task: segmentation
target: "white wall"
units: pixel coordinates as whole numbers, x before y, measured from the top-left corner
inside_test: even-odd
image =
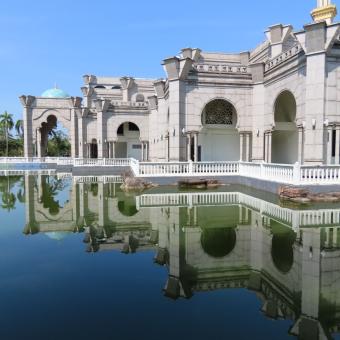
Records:
[[[200,133],[198,139],[198,145],[201,145],[201,161],[238,161],[240,157],[240,140],[239,135],[236,129],[219,129],[210,128],[204,129]]]
[[[132,148],[135,145],[141,145],[140,140],[140,132],[138,131],[130,131],[128,127],[128,123],[124,123],[124,136],[118,136],[118,143],[117,147],[121,150],[125,149],[122,144],[119,145],[119,143],[125,143],[126,143],[127,147],[126,148],[126,152],[127,154],[123,156],[117,149],[119,157],[120,156],[127,157],[131,157],[137,159],[137,160],[141,160],[141,148],[137,149]]]
[[[298,131],[274,131],[272,137],[272,162],[275,163],[292,164],[298,161]]]
[[[130,158],[134,158],[138,160],[141,160],[141,148],[137,149],[135,149],[134,150],[133,145],[139,145],[140,147],[141,143],[139,141],[133,140],[134,141],[129,141],[127,145],[127,157]]]

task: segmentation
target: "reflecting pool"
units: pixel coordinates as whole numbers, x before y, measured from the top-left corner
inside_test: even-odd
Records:
[[[192,339],[286,339],[295,337],[301,339],[339,339],[340,313],[340,205],[299,206],[280,203],[276,196],[235,186],[228,186],[208,191],[178,191],[176,187],[161,187],[139,194],[124,194],[120,189],[120,177],[72,177],[67,174],[56,176],[38,174],[25,176],[0,176],[0,253],[0,339],[9,339]]]

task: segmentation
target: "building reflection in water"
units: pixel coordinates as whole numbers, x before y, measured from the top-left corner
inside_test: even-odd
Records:
[[[289,332],[301,339],[330,339],[332,334],[337,333],[340,322],[340,209],[296,210],[286,208],[240,192],[212,192],[145,194],[138,196],[126,195],[119,190],[119,179],[107,177],[89,177],[59,178],[39,175],[25,177],[26,222],[24,234],[45,233],[59,240],[68,232],[84,232],[84,241],[88,252],[108,250],[117,250],[127,254],[143,250],[155,250],[155,263],[168,267],[168,278],[164,288],[164,295],[174,299],[192,297],[195,292],[232,288],[246,288],[254,292],[262,302],[262,311],[265,316],[275,319],[280,318],[292,320],[293,324]],[[60,192],[66,192],[68,196],[61,205],[59,196]]]

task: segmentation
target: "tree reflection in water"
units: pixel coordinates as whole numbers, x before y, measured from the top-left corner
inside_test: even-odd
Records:
[[[67,184],[63,180],[59,179],[56,177],[49,176],[45,176],[42,180],[42,194],[41,199],[43,203],[44,208],[48,208],[51,215],[57,215],[59,212],[61,207],[59,203],[59,200],[56,200],[56,198],[60,192],[64,190]]]

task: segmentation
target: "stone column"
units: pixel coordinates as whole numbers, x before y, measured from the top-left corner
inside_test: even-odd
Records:
[[[33,132],[32,113],[32,107],[35,100],[35,97],[31,96],[21,96],[19,99],[24,108],[23,113],[23,119],[24,141],[24,156],[27,157],[31,157],[36,155],[34,155],[33,144],[33,138],[34,130]]]
[[[112,158],[116,158],[116,143],[118,142],[114,141],[112,143]]]
[[[104,156],[104,144],[103,137],[104,139],[103,122],[103,111],[99,111],[101,112],[97,112],[97,142],[98,158],[103,158]]]
[[[110,158],[110,142],[108,141],[106,141],[105,144],[106,151],[105,156],[106,158]]]
[[[298,162],[301,164],[303,164],[303,159],[304,141],[304,130],[302,126],[300,127],[298,127]]]
[[[166,154],[166,161],[169,162],[170,158],[170,140],[169,136],[166,136],[166,146],[165,150]]]
[[[98,224],[100,227],[104,227],[105,223],[105,212],[104,207],[105,197],[104,184],[105,183],[101,182],[99,183],[98,184]]]
[[[250,162],[250,135],[248,132],[246,135],[246,149],[245,160],[246,162]]]
[[[268,134],[268,163],[271,163],[272,161],[272,132],[271,130]]]
[[[26,106],[24,108],[23,119],[23,123],[24,143],[24,156],[26,157],[30,157],[34,156],[33,151],[33,133],[32,128],[33,130],[32,123],[32,116],[30,107]]]
[[[141,141],[141,161],[144,161],[144,143],[145,142]]]
[[[113,147],[114,143],[112,140],[110,143],[110,158],[114,158],[113,151]]]
[[[190,161],[191,159],[191,134],[189,134],[191,133],[187,134],[187,161]]]
[[[338,124],[336,127],[336,136],[335,153],[335,164],[338,165],[340,164],[340,127]]]
[[[104,117],[105,113],[106,113],[110,103],[110,101],[105,99],[97,99],[95,102],[97,114],[97,134],[98,142],[97,140],[98,154],[98,158],[102,158],[105,157],[106,153],[106,143],[104,142],[106,139],[106,120]]]
[[[194,162],[197,162],[198,160],[198,132],[195,132],[194,135]]]
[[[182,161],[186,159],[185,151],[186,153],[185,146],[186,142],[185,138],[182,134],[181,131],[184,126],[184,120],[186,107],[184,98],[186,89],[185,91],[186,86],[184,82],[180,80],[169,80],[169,108],[171,113],[169,117],[169,150],[170,148],[169,157],[170,161]]]
[[[91,144],[89,143],[87,143],[87,158],[91,158]]]
[[[336,227],[334,228],[333,229],[333,241],[332,239],[333,243],[333,247],[337,247],[338,239],[338,228]]]
[[[327,148],[327,163],[328,165],[332,164],[332,151],[333,133],[333,128],[332,126],[328,126],[327,129]]]
[[[37,131],[37,157],[41,158],[42,156],[42,128],[39,128],[35,131]]]
[[[79,158],[83,158],[85,157],[86,149],[85,150],[86,146],[84,136],[84,119],[83,117],[79,117],[78,122],[78,135],[79,149],[78,156]]]
[[[38,198],[38,202],[40,203],[42,202],[43,190],[43,175],[39,174],[38,173],[37,180],[37,186]]]
[[[34,176],[29,175],[25,174],[25,211],[26,223],[26,227],[30,232],[31,230],[31,226],[33,226],[35,222],[35,213],[36,209],[35,209],[34,188],[34,180],[35,180]]]
[[[79,213],[80,217],[84,218],[85,214],[85,209],[84,202],[85,192],[84,183],[80,183],[78,184],[79,190]]]
[[[326,248],[330,248],[332,247],[331,242],[331,236],[330,238],[331,234],[330,236],[331,229],[330,228],[326,228],[324,229],[326,236],[325,242],[325,246]]]
[[[267,131],[264,135],[264,161],[268,163],[268,148],[269,150],[268,141],[268,135]]]
[[[252,75],[253,86],[252,105],[252,119],[253,133],[252,152],[251,152],[253,161],[257,162],[265,160],[265,154],[264,150],[266,150],[265,141],[265,137],[264,132],[265,124],[264,117],[266,117],[266,90],[264,84],[264,80],[265,66],[263,62],[253,64],[249,65],[250,70]]]
[[[70,195],[71,195],[71,199],[72,211],[72,218],[73,224],[77,227],[78,227],[79,215],[78,211],[79,212],[77,204],[79,199],[79,195],[77,191],[77,185],[75,181],[72,182],[72,187]]]
[[[77,119],[75,110],[74,107],[71,111],[71,129],[70,133],[71,151],[71,156],[72,158],[76,158],[78,153],[77,152],[77,142],[78,138]]]
[[[240,133],[240,161],[243,161],[244,159],[244,152],[243,154],[244,146],[244,134],[242,133]]]
[[[302,314],[312,318],[318,319],[319,313],[320,283],[320,278],[321,272],[320,268],[321,246],[320,242],[321,238],[320,234],[321,230],[320,228],[316,229],[307,229],[309,228],[303,230],[303,240],[301,271],[302,271],[301,288],[302,293],[301,300],[301,312]]]
[[[83,139],[81,138],[83,137],[79,134],[82,133],[82,128],[80,131],[78,121],[79,123],[79,117],[81,120],[82,116],[82,106],[81,108],[82,98],[80,97],[71,97],[69,102],[71,107],[71,122],[70,131],[71,153],[71,157],[75,158],[78,157],[79,153],[80,145],[79,140]]]
[[[149,159],[149,148],[148,141],[146,141],[145,144],[145,161],[148,161]]]

